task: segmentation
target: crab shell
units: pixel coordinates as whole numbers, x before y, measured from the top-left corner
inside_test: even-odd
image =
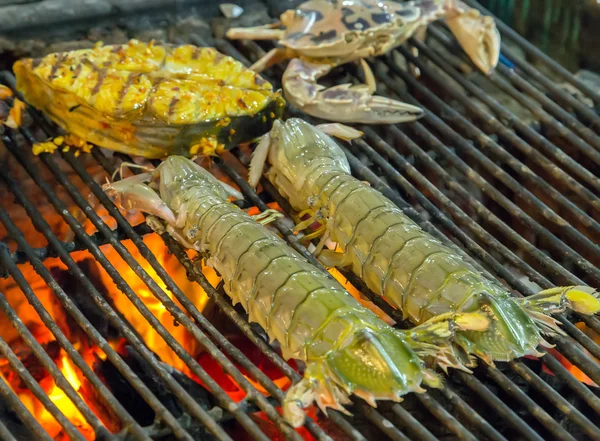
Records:
[[[399,44],[419,26],[428,21],[429,15],[441,12],[440,8],[435,6],[433,1],[423,1],[417,6],[415,2],[401,3],[381,1],[357,0],[338,2],[319,0],[304,2],[295,10],[289,10],[283,13],[280,18],[285,30],[285,36],[279,43],[301,55],[312,57],[341,57],[346,56],[364,47],[370,46],[374,49],[372,55],[380,55],[391,42]]]
[[[188,156],[208,150],[215,152],[242,142],[247,142],[269,131],[274,119],[279,118],[283,112],[284,102],[279,93],[274,91],[272,85],[239,62],[211,48],[196,47],[191,45],[176,46],[148,43],[132,40],[125,44],[51,54],[41,59],[22,59],[13,65],[18,87],[28,103],[41,110],[66,131],[87,141],[115,151],[152,158],[158,158],[173,154]]]

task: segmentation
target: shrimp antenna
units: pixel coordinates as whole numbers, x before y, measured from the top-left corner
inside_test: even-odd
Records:
[[[123,174],[123,170],[125,167],[132,168],[140,169],[146,171],[151,171],[154,169],[147,166],[137,164],[130,162],[122,162],[117,170],[113,173],[111,177],[113,181],[115,180],[117,173],[122,178]]]

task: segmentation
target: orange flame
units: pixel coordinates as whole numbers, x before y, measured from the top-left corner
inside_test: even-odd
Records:
[[[123,293],[116,286],[108,275],[102,270],[102,281],[104,286],[108,288],[112,300],[116,308],[134,328],[148,346],[152,350],[166,363],[189,375],[189,370],[182,360],[167,345],[157,332]],[[163,304],[154,296],[146,285],[135,273],[133,269],[115,253],[108,258],[118,268],[121,276],[156,318],[166,329],[183,347],[187,352],[193,355],[198,353],[199,347],[196,340],[185,328],[175,321],[173,317]],[[144,237],[144,242],[153,253],[162,267],[167,269],[170,276],[175,280],[177,285],[192,303],[202,312],[208,300],[207,295],[199,285],[188,280],[185,268],[181,265],[175,256],[169,252],[159,235],[154,234]],[[150,265],[140,254],[136,246],[130,240],[122,242],[134,258],[176,305],[183,309],[179,303]],[[212,278],[218,280],[215,272],[206,276]]]
[[[97,264],[98,279],[114,306],[134,328],[151,350],[155,352],[163,361],[189,375],[188,369],[146,320],[117,287],[107,273]],[[118,269],[120,274],[153,314],[190,354],[197,356],[200,349],[196,341],[184,327],[175,322],[162,303],[153,296],[147,287],[128,264],[124,262],[112,247],[103,246],[103,251],[108,260]],[[65,334],[83,356],[87,364],[92,365],[96,355],[104,360],[105,356],[98,348],[89,348],[81,330],[68,324],[67,315],[50,289],[28,263],[19,267],[34,290],[36,295]],[[185,270],[174,256],[169,253],[160,237],[155,234],[144,237],[144,242],[180,288],[201,312],[209,299],[200,286],[188,280]],[[54,337],[44,324],[12,279],[0,279],[0,290],[39,343],[44,344],[54,341]],[[2,375],[34,416],[55,440],[68,440],[61,426],[25,386],[21,386],[18,377],[7,368],[11,375]],[[50,398],[87,439],[94,439],[94,431],[67,396],[47,374],[40,383]],[[55,362],[74,389],[79,391],[83,377],[67,355],[61,350]],[[136,246],[127,240],[124,245],[158,285],[172,298],[172,293],[168,290],[150,265],[140,254]],[[20,345],[20,338],[15,328],[9,324],[7,317],[0,313],[0,323],[7,324],[0,327],[0,335],[14,347]],[[58,259],[47,259],[44,264],[50,268],[59,268],[67,272],[67,267]],[[72,253],[73,258],[78,262],[91,256],[87,251]],[[205,271],[212,284],[219,280],[215,272]],[[91,409],[95,410],[94,403],[89,403]],[[118,348],[118,341],[110,344]]]
[[[572,364],[569,360],[557,351],[553,349],[548,350],[578,381],[594,387],[598,387],[598,385],[576,366]],[[583,322],[579,322],[574,325],[597,343],[600,344],[600,335],[592,329],[588,327]],[[600,361],[596,358],[584,348],[581,349],[587,354],[587,356],[599,363]],[[553,375],[553,374],[544,364],[543,368],[546,372]]]
[[[102,251],[128,285],[163,326],[207,371],[231,397],[236,402],[245,398],[245,393],[211,356],[202,352],[197,341],[184,327],[178,324],[160,301],[156,299],[148,287],[135,273],[131,266],[125,262],[111,246],[104,245]],[[185,364],[169,347],[99,264],[94,263],[92,279],[99,290],[104,292],[115,308],[131,325],[149,348],[165,362],[199,382],[191,373]],[[80,329],[70,323],[66,313],[48,286],[29,264],[19,266],[38,298],[88,364],[92,366],[94,360],[107,358],[97,347],[88,347],[88,340]],[[174,255],[170,254],[159,235],[153,234],[144,237],[144,242],[161,265],[191,302],[201,311],[205,308],[209,298],[197,283],[189,281],[185,270]],[[53,342],[54,338],[12,279],[0,279],[0,288],[23,322],[42,345]],[[0,359],[0,374],[14,390],[30,411],[55,440],[64,441],[68,439],[61,426],[10,369],[3,369]],[[102,403],[90,402],[96,398],[88,393],[89,384],[64,351],[60,350],[55,355],[55,362],[67,380],[98,417],[113,431],[119,431],[118,422],[107,421],[102,409]],[[40,383],[52,401],[81,432],[86,439],[94,440],[94,431],[64,392],[46,372]],[[257,347],[239,333],[229,338],[247,357],[281,389],[286,390],[291,384],[290,380],[265,358]],[[123,241],[124,245],[138,263],[177,306],[184,310],[156,273],[131,241]],[[20,336],[0,311],[0,323],[7,324],[0,327],[0,335],[14,347],[20,344]],[[383,313],[362,298],[359,292],[343,278],[339,272],[332,268],[331,273],[362,303],[384,317]],[[203,273],[214,287],[221,279],[212,269],[202,266]],[[267,391],[240,366],[241,373],[261,394],[268,395]],[[67,271],[67,267],[59,259],[53,258],[44,262],[47,267]],[[115,226],[114,221],[102,207],[96,207],[100,216],[111,226]],[[88,251],[71,253],[76,262],[92,257]],[[141,216],[128,214],[129,221],[134,224],[144,220]],[[96,231],[93,225],[86,221],[85,228],[90,235]],[[120,341],[110,341],[111,346],[118,351],[120,347]],[[268,208],[282,211],[278,204],[271,203]],[[250,214],[258,214],[258,210],[250,210]]]

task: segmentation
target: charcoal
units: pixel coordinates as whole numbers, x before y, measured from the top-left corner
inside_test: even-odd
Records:
[[[56,267],[51,269],[52,274],[64,291],[73,301],[98,332],[107,340],[114,340],[120,336],[119,331],[111,325],[108,319],[98,307],[90,296],[87,290],[81,283],[78,278],[75,277],[68,271]],[[101,278],[97,264],[92,258],[87,258],[77,263],[77,264],[82,271],[106,300],[111,303],[108,292],[101,281]],[[69,314],[67,317],[71,329],[78,329],[78,326]]]
[[[114,366],[109,360],[97,360],[93,369],[98,373],[118,400],[141,426],[152,426],[155,421],[155,414],[151,408]],[[130,346],[125,346],[121,355],[124,360],[129,366],[148,387],[164,406],[176,417],[184,421],[189,418],[173,393],[167,385],[145,361],[137,351]],[[231,416],[227,413],[222,411],[214,406],[212,395],[200,385],[179,371],[169,366],[164,365],[173,378],[189,393],[198,404],[212,415],[218,421],[224,421],[231,420]],[[161,430],[162,428],[153,427],[162,438],[168,441],[170,432]],[[212,439],[205,433],[195,439],[207,440]],[[200,433],[204,431],[199,427],[192,429]],[[190,423],[193,428],[195,423]]]
[[[28,441],[36,439],[32,432],[9,407],[7,403],[4,400],[0,399],[0,420],[17,441]]]
[[[11,348],[16,355],[30,374],[38,383],[50,377],[50,374],[40,362],[29,346],[19,339],[10,343]],[[25,389],[27,388],[26,384],[22,381],[20,376],[12,368],[4,358],[2,358],[2,366],[0,370],[2,374],[13,387]],[[52,341],[41,345],[50,358],[54,360],[58,358],[60,351],[60,347],[56,341]]]

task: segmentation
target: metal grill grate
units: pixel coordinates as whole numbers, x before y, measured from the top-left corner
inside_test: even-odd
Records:
[[[277,410],[284,392],[238,349],[193,305],[141,238],[151,230],[144,224],[133,227],[107,198],[80,159],[70,152],[32,158],[30,144],[56,134],[55,128],[33,111],[34,127],[23,128],[19,134],[8,130],[1,138],[9,156],[15,159],[76,236],[74,242],[61,242],[12,170],[0,166],[0,177],[49,246],[32,248],[4,202],[0,208],[0,221],[18,247],[16,253],[0,243],[0,265],[13,278],[58,343],[122,424],[123,431],[112,435],[21,321],[4,296],[0,296],[0,307],[40,363],[45,367],[95,431],[97,439],[159,439],[167,435],[180,439],[237,439],[228,425],[231,420],[251,438],[266,440],[274,438],[252,415],[261,410],[282,438],[301,440],[303,436],[286,425]],[[388,56],[372,62],[382,93],[426,108],[426,115],[421,121],[403,126],[365,127],[366,140],[343,146],[355,175],[379,189],[426,230],[477,259],[477,264],[524,296],[534,292],[520,274],[541,286],[584,283],[600,287],[598,240],[600,204],[598,113],[560,88],[535,67],[502,48],[510,66],[502,65],[486,80],[479,74],[463,74],[461,64],[445,60],[438,51],[456,47],[443,26],[433,27],[427,45],[413,40],[397,52],[422,73],[417,80]],[[305,429],[316,439],[370,440],[383,435],[393,440],[426,440],[445,439],[478,440],[600,439],[598,389],[581,384],[552,354],[544,355],[544,361],[552,376],[542,370],[540,361],[522,360],[494,367],[480,366],[473,375],[453,371],[442,389],[408,397],[403,404],[383,403],[375,410],[357,398],[352,407],[354,418],[330,411],[329,419],[308,420]],[[73,319],[155,413],[158,424],[143,427],[84,360],[39,299],[18,264],[29,262]],[[175,371],[157,359],[75,262],[71,252],[87,249],[120,289],[195,376],[210,390],[212,402],[226,412],[216,412],[181,382]],[[144,282],[148,289],[248,395],[237,405],[215,379],[191,356],[151,312],[106,255],[103,245],[108,243]],[[160,384],[174,396],[183,411],[176,415],[147,380],[141,378],[95,327],[62,288],[44,262],[47,257],[59,257],[113,327],[117,329]],[[215,289],[182,248],[165,233],[163,240],[193,280],[204,289],[219,309],[286,376],[296,382],[300,377],[231,305],[221,288]],[[593,330],[600,331],[600,321],[573,315],[558,317],[570,337],[556,338],[558,352],[600,385],[600,367],[585,351],[600,358],[600,346],[573,324],[582,321]],[[0,353],[58,422],[71,440],[85,439],[48,396],[9,345],[0,338]],[[290,212],[286,203],[267,182],[260,196],[251,190],[237,171],[249,161],[243,151],[236,150],[214,164],[239,186],[247,201],[264,211],[266,200],[273,200]],[[500,23],[501,35],[599,105],[599,95]],[[0,380],[0,395],[36,439],[51,439],[5,381]],[[255,61],[268,47],[249,42],[232,43],[217,39],[217,49],[245,62]],[[63,160],[116,221],[117,229],[111,230],[61,165]],[[98,232],[91,236],[42,174],[46,168]],[[528,124],[487,93],[493,86],[531,111],[536,124]],[[177,301],[172,300],[121,241],[129,238]],[[91,154],[95,163],[112,175],[122,155],[110,158],[97,148]],[[315,261],[283,221],[274,224],[287,241],[305,256]],[[0,438],[26,440],[6,421],[1,421]],[[369,291],[352,276],[345,276],[367,296]],[[269,392],[271,398],[264,397],[246,375]],[[6,73],[0,81],[14,87],[14,78]],[[373,298],[392,318],[398,315]],[[29,144],[25,150],[19,146],[20,136]],[[268,72],[274,82],[281,71]]]

